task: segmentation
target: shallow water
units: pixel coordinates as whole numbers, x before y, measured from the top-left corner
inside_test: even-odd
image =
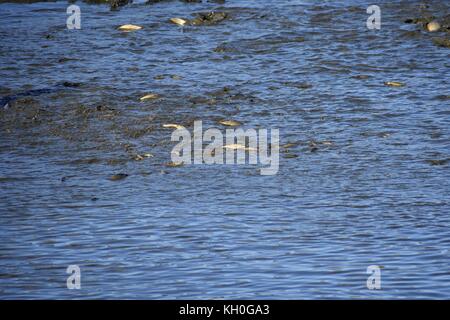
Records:
[[[21,4],[0,3],[0,97],[12,102],[1,110],[0,161],[0,298],[72,298],[215,299],[407,298],[450,299],[450,202],[449,138],[450,130],[449,49],[435,46],[430,35],[403,20],[418,16],[420,1],[378,1],[382,11],[382,27],[378,32],[366,29],[366,4],[360,1],[331,2],[301,1],[235,1],[220,3],[187,4],[176,1],[147,5],[139,2],[111,12],[108,6],[77,3],[81,8],[81,30],[66,30],[66,2]],[[193,120],[203,120],[204,126],[215,127],[218,118],[231,118],[242,122],[246,128],[280,128],[281,143],[298,142],[286,153],[282,153],[279,172],[276,176],[260,176],[259,166],[191,165],[175,168],[166,167],[173,144],[164,123],[191,124]],[[231,18],[213,26],[178,27],[168,22],[169,17],[190,17],[191,13],[214,10],[227,11]],[[66,266],[74,264],[81,266],[81,290],[66,289]],[[367,290],[368,265],[381,265],[382,290]],[[429,10],[438,14],[450,13],[449,1],[435,1]],[[139,32],[123,33],[115,29],[126,22],[144,26]],[[162,96],[160,100],[140,102],[138,98],[151,91]],[[108,178],[117,172],[130,174],[125,180],[111,182]],[[150,152],[154,157],[134,162],[132,154]],[[314,153],[309,147],[310,141],[332,141],[331,145],[320,144]],[[402,88],[386,87],[384,81],[399,81],[406,84]],[[436,166],[429,160],[445,160]]]

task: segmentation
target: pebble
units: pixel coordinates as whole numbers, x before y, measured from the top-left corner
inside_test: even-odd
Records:
[[[445,38],[434,38],[433,40],[434,44],[440,47],[445,47],[450,48],[450,40]]]

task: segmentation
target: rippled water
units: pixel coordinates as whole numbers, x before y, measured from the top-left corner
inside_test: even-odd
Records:
[[[111,12],[108,6],[80,3],[82,30],[66,30],[66,2],[20,4],[0,3],[0,96],[9,108],[2,108],[0,120],[0,298],[140,298],[149,299],[248,298],[269,299],[340,298],[450,298],[450,202],[449,140],[450,128],[449,49],[434,46],[432,36],[403,20],[420,15],[419,1],[378,1],[382,11],[382,30],[376,31],[366,29],[367,3],[360,1],[245,1],[228,1],[224,4],[165,2],[149,5],[136,3]],[[215,127],[218,118],[231,118],[242,122],[245,128],[280,128],[281,143],[297,143],[281,154],[280,170],[276,176],[260,176],[259,166],[191,165],[176,168],[166,167],[173,144],[164,123],[192,124],[192,120],[203,120],[204,126]],[[227,11],[231,18],[216,25],[179,27],[167,22],[170,17],[190,17],[192,13],[214,10]],[[66,289],[66,268],[73,263],[81,267],[81,290]],[[381,265],[382,290],[367,290],[368,265]],[[438,16],[450,12],[449,1],[434,1],[429,9]],[[125,34],[115,29],[126,22],[144,26],[140,31]],[[138,98],[149,91],[162,95],[160,100],[140,102]],[[125,180],[111,182],[108,178],[117,172],[130,174]],[[155,157],[134,162],[133,154],[148,152]],[[406,83],[400,88],[384,86],[386,80]],[[311,149],[311,140],[318,144],[318,150]]]

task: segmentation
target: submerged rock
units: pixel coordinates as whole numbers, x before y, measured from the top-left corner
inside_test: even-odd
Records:
[[[61,84],[65,87],[69,87],[76,88],[81,86],[81,83],[66,81]]]
[[[171,18],[168,20],[172,23],[181,26],[189,25],[193,26],[204,25],[213,25],[218,23],[228,18],[228,14],[224,12],[216,12],[213,11],[209,12],[200,12],[195,14],[196,17],[192,19],[186,19],[177,17]]]
[[[153,94],[148,94],[143,96],[143,97],[140,98],[140,101],[152,100],[157,99],[160,97],[158,94],[151,93]]]
[[[210,12],[204,12],[196,13],[197,17],[191,20],[190,19],[190,24],[193,25],[200,25],[205,24],[209,25],[216,24],[224,20],[228,17],[228,14],[224,12],[216,12],[212,11]]]
[[[435,17],[433,16],[426,16],[428,17],[410,18],[405,20],[404,22],[410,24],[420,24],[425,26],[427,24],[435,19]]]
[[[437,95],[435,98],[435,99],[443,101],[450,100],[450,95],[447,95],[443,94],[441,95]]]
[[[426,162],[428,162],[430,164],[434,166],[439,166],[447,164],[447,161],[448,163],[449,159],[439,159],[435,160],[433,159],[431,160],[426,160]]]
[[[283,82],[283,86],[284,85],[288,87],[292,87],[300,89],[309,89],[313,87],[313,85],[307,82]]]
[[[446,16],[438,18],[434,16],[427,16],[416,18],[410,18],[405,20],[404,22],[407,23],[419,25],[422,29],[429,31],[427,32],[432,32],[443,31],[450,32],[450,15],[446,15]]]
[[[122,180],[128,177],[128,174],[120,173],[119,174],[115,174],[110,177],[109,180],[113,181],[117,181]]]
[[[443,47],[450,48],[450,39],[444,38],[434,38],[433,40],[434,44],[440,47]]]
[[[367,75],[361,74],[363,75],[358,75],[352,76],[352,78],[360,80],[365,80],[371,78],[369,77],[371,76]]]

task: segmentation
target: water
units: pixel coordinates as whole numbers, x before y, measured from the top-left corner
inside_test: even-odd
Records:
[[[403,21],[420,15],[419,1],[378,1],[382,11],[382,28],[378,32],[366,29],[367,4],[356,1],[336,2],[294,1],[229,1],[222,3],[185,4],[174,0],[146,6],[141,2],[110,12],[108,6],[77,3],[81,8],[81,30],[66,30],[66,2],[21,4],[0,3],[0,97],[9,99],[9,108],[1,109],[0,162],[0,297],[4,299],[29,298],[256,299],[405,298],[450,299],[449,166],[449,98],[450,50],[433,45],[432,36]],[[299,143],[281,155],[279,174],[261,177],[258,165],[188,165],[176,168],[166,167],[173,144],[164,123],[192,124],[192,120],[203,120],[204,127],[217,127],[218,118],[231,118],[243,122],[245,128],[280,128],[281,143]],[[191,12],[226,10],[232,17],[216,25],[181,28],[168,22],[169,17],[190,17]],[[66,289],[66,266],[74,264],[81,267],[81,290]],[[367,290],[368,265],[381,265],[382,290]],[[449,12],[449,1],[433,1],[430,10],[438,16]],[[141,25],[143,30],[123,34],[115,29],[126,22]],[[140,102],[138,98],[151,91],[163,97],[157,101]],[[150,152],[155,156],[138,162],[132,159],[133,154]],[[130,174],[125,180],[111,182],[108,178],[117,172]],[[384,87],[384,81],[404,81],[404,88]],[[318,151],[312,152],[310,142],[329,141],[333,144],[318,144]],[[436,166],[429,160],[444,160]]]

